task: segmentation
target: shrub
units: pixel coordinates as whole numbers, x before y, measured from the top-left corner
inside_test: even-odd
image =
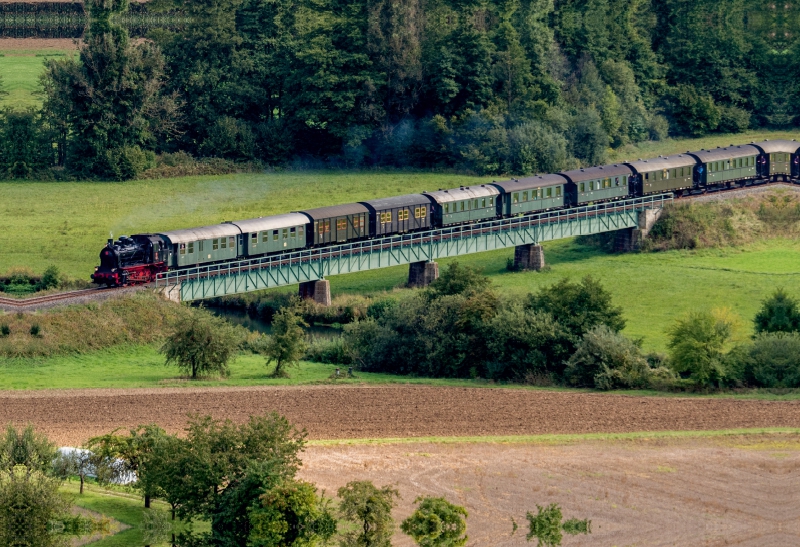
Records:
[[[574,340],[568,331],[549,314],[525,308],[520,303],[516,302],[502,308],[488,323],[486,331],[488,339],[488,354],[491,360],[487,365],[487,376],[492,379],[512,379],[520,381],[532,380],[535,375],[543,376],[538,381],[548,378],[552,374],[560,375],[563,371],[563,363],[568,357],[574,344]]]
[[[468,538],[464,533],[466,532],[466,520],[468,513],[464,508],[450,503],[445,498],[427,497],[419,497],[414,501],[419,505],[412,515],[402,522],[401,527],[402,531],[413,538],[416,543],[422,547],[461,547],[467,542]]]
[[[647,362],[641,354],[640,348],[629,339],[613,331],[603,324],[585,334],[575,353],[569,359],[565,372],[565,377],[572,385],[608,390],[616,388],[645,388],[649,386],[649,376],[650,370]]]
[[[745,384],[756,387],[775,388],[800,388],[800,333],[778,333],[759,334],[751,345],[741,346],[730,353],[728,361],[729,368],[736,377],[742,380]]]
[[[36,337],[40,336],[41,332],[41,328],[40,328],[39,324],[33,323],[35,324],[32,324],[29,331],[31,336]]]
[[[527,306],[535,310],[549,314],[558,322],[563,325],[578,339],[594,327],[598,325],[605,325],[615,332],[621,331],[625,326],[625,321],[622,317],[622,309],[612,305],[610,293],[598,282],[588,275],[578,283],[572,283],[566,278],[551,286],[543,288],[537,293],[528,296]]]
[[[305,359],[314,362],[342,365],[348,365],[353,364],[353,360],[345,346],[343,337],[341,335],[333,338],[325,338],[317,337],[313,338],[309,344],[305,354]]]
[[[708,312],[692,312],[676,321],[668,330],[670,355],[670,364],[674,371],[683,377],[689,379],[699,387],[720,386],[727,378],[722,351],[731,334],[731,325]]]
[[[183,372],[190,375],[193,380],[201,375],[214,374],[226,376],[230,373],[228,365],[239,347],[241,340],[236,331],[226,322],[202,310],[194,310],[190,313],[186,313],[173,324],[172,332],[167,338],[161,349],[166,358],[165,365],[175,365]]]
[[[535,121],[522,124],[509,130],[509,168],[514,174],[527,175],[533,173],[553,173],[563,170],[566,164],[567,156],[567,143],[564,137],[543,124]]]
[[[55,266],[49,266],[44,272],[40,280],[36,286],[36,291],[43,291],[58,287],[60,283],[60,277],[58,268]]]
[[[10,326],[6,324],[2,324],[4,325],[0,325],[0,336],[1,336],[5,337],[10,335],[11,331]]]
[[[754,327],[756,333],[794,332],[800,330],[800,312],[797,301],[789,296],[782,288],[778,288],[770,297],[762,302],[762,307],[756,315],[754,319]]]

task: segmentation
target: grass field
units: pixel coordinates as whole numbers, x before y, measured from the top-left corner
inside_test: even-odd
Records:
[[[0,50],[3,55],[0,59],[0,74],[2,74],[3,86],[9,94],[0,100],[0,108],[8,108],[19,110],[40,106],[41,98],[35,94],[39,86],[39,77],[43,69],[43,64],[47,56],[63,56],[72,53],[68,52],[49,50]]]

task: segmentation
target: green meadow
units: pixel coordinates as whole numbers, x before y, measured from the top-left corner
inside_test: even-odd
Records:
[[[0,50],[0,73],[2,77],[3,87],[8,94],[0,100],[0,108],[10,108],[16,110],[23,110],[29,108],[35,108],[41,106],[41,97],[36,94],[39,87],[39,78],[43,70],[45,60],[49,57],[61,57],[74,54],[73,52],[48,49],[44,50]]]

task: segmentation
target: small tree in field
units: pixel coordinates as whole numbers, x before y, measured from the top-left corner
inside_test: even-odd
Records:
[[[691,379],[697,386],[706,387],[712,385],[718,385],[725,380],[726,374],[722,358],[725,345],[731,335],[731,325],[728,321],[716,317],[712,314],[707,312],[692,312],[676,321],[668,330],[669,341],[667,345],[670,351],[670,363],[675,372]]]
[[[275,362],[275,370],[272,377],[288,377],[285,367],[297,364],[308,348],[303,327],[307,325],[300,316],[296,304],[283,308],[274,315],[272,323],[273,331],[263,350],[268,359],[267,363]]]
[[[173,332],[167,339],[160,351],[166,356],[166,365],[177,365],[180,370],[195,379],[200,375],[217,374],[224,376],[229,375],[229,364],[239,346],[240,341],[234,329],[224,321],[201,310],[185,315],[176,323]]]
[[[782,288],[779,288],[767,299],[763,302],[761,308],[754,319],[754,325],[756,333],[793,332],[800,331],[800,312],[797,301],[789,296]]]
[[[386,485],[379,489],[369,481],[353,481],[338,490],[338,496],[341,500],[339,507],[342,518],[355,524],[358,530],[345,533],[340,543],[341,547],[391,547],[391,537],[394,531],[394,521],[391,515],[391,511],[395,504],[394,498],[399,496],[398,491]]]
[[[466,544],[468,537],[464,534],[466,530],[466,523],[464,519],[469,515],[463,507],[452,504],[443,498],[429,497],[420,497],[415,500],[419,505],[416,511],[401,524],[402,531],[413,539],[420,547],[460,547]]]

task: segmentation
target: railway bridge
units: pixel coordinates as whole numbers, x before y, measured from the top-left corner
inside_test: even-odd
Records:
[[[253,259],[227,262],[158,274],[155,284],[168,298],[178,301],[191,301],[244,293],[283,286],[299,284],[301,296],[325,305],[330,305],[329,276],[409,264],[409,286],[425,286],[438,277],[437,259],[515,247],[514,261],[517,268],[539,270],[545,263],[541,242],[618,230],[622,246],[632,248],[649,231],[665,205],[673,201],[672,194],[662,194],[511,218],[443,228],[327,247],[290,252]]]

